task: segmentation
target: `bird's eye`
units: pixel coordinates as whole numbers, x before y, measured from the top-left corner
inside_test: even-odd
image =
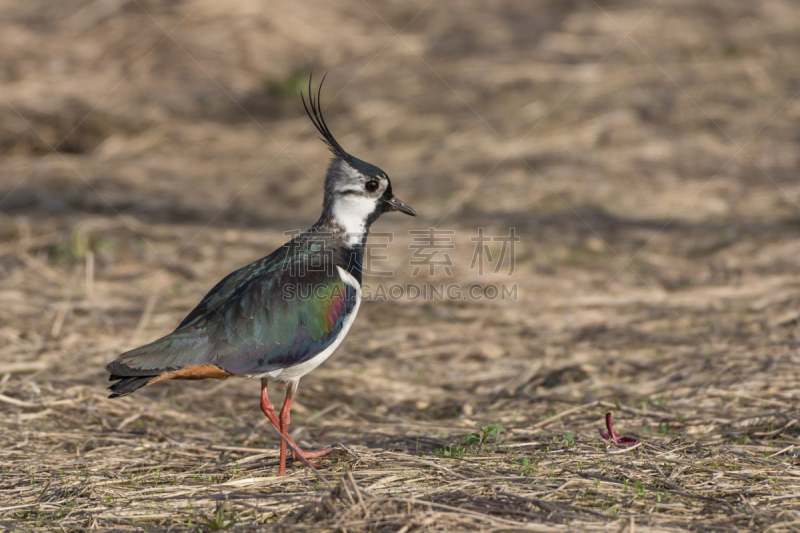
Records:
[[[365,185],[366,190],[370,192],[374,192],[378,189],[379,185],[377,181],[373,180],[369,180]]]

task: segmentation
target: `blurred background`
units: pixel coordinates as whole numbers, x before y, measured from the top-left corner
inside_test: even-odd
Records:
[[[789,451],[800,444],[800,334],[800,3],[790,0],[528,1],[408,0],[404,2],[216,0],[0,0],[0,427],[1,489],[12,504],[0,516],[34,529],[120,525],[144,518],[170,528],[200,523],[190,509],[212,516],[223,482],[243,490],[272,482],[276,441],[258,407],[258,382],[162,382],[121,400],[107,400],[105,364],[118,354],[169,333],[220,278],[281,246],[288,231],[307,229],[318,217],[328,156],[298,99],[313,68],[315,83],[327,72],[322,98],[327,123],[345,149],[387,171],[397,195],[418,211],[418,218],[388,213],[372,227],[383,234],[373,267],[388,274],[365,276],[366,284],[504,284],[516,299],[366,300],[353,329],[335,355],[302,382],[293,409],[293,437],[305,448],[346,442],[324,466],[332,481],[345,468],[375,495],[400,493],[470,510],[450,531],[477,527],[476,512],[521,521],[517,499],[501,504],[488,485],[537,497],[558,490],[555,500],[596,509],[590,520],[602,531],[607,518],[637,514],[637,524],[750,528],[796,518],[797,486]],[[667,482],[637,454],[606,455],[597,432],[610,409],[621,433],[643,438],[651,453],[681,455]],[[507,432],[489,440],[505,442],[449,464],[464,474],[428,484],[432,471],[418,456],[460,453],[475,424],[500,423]],[[473,261],[480,228],[490,237],[520,237],[504,268],[477,273]],[[282,498],[266,514],[247,506],[236,508],[259,521],[282,520],[318,500],[297,480],[291,501],[281,483],[268,485]],[[672,490],[668,505],[653,491],[629,501],[621,478]],[[410,231],[443,230],[448,238],[421,252]],[[395,512],[397,529],[431,510],[401,503]],[[538,520],[569,524],[570,516],[545,505]],[[352,504],[338,501],[330,523],[340,527]],[[452,267],[413,271],[420,256]],[[710,457],[727,464],[686,470]],[[497,258],[503,242],[493,240],[486,248]]]
[[[396,194],[417,210],[419,218],[387,214],[372,229],[395,234],[383,264],[393,282],[500,283],[517,286],[517,301],[365,301],[358,321],[338,353],[300,385],[297,434],[313,441],[400,442],[422,433],[447,438],[477,421],[499,420],[516,436],[563,404],[602,401],[641,407],[626,425],[633,433],[649,431],[667,420],[686,437],[738,439],[760,421],[737,424],[724,414],[734,393],[793,403],[797,393],[800,252],[800,3],[789,1],[548,1],[267,2],[254,0],[33,0],[0,2],[0,377],[0,393],[27,403],[75,397],[99,419],[30,416],[30,423],[64,424],[80,432],[115,424],[129,416],[157,423],[165,398],[185,411],[232,420],[231,425],[205,428],[214,438],[269,445],[256,403],[258,384],[241,382],[163,383],[118,402],[106,402],[104,364],[120,352],[167,334],[221,277],[279,247],[287,230],[306,229],[318,218],[328,157],[298,99],[312,69],[316,80],[328,73],[321,97],[329,126],[346,150],[388,171]],[[440,271],[412,276],[410,230],[452,229],[452,277]],[[518,234],[514,271],[476,275],[470,264],[480,226],[490,235]],[[306,426],[300,421],[315,409],[329,413]],[[0,406],[10,416],[24,408],[7,403]]]

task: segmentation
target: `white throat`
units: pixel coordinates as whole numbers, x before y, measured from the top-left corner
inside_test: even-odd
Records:
[[[376,203],[375,199],[360,196],[346,195],[335,199],[332,208],[332,213],[333,221],[346,231],[346,243],[351,246],[361,242],[366,231],[366,225],[367,219],[374,211],[376,207]]]

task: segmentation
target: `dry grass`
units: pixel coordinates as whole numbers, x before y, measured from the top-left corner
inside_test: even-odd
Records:
[[[800,9],[792,2],[497,2],[366,4],[225,2],[44,1],[0,2],[0,426],[0,527],[16,530],[212,530],[225,528],[288,531],[800,531],[800,334],[800,235],[797,125],[800,118]],[[318,213],[325,156],[293,94],[302,72],[321,65],[329,71],[327,120],[345,148],[387,170],[399,195],[422,214],[418,220],[386,215],[375,229],[396,233],[388,251],[393,278],[368,277],[366,283],[410,283],[408,229],[455,228],[454,276],[419,277],[416,282],[474,283],[471,237],[480,226],[499,236],[513,226],[521,236],[514,275],[496,274],[479,281],[518,284],[518,301],[368,301],[339,353],[302,381],[293,413],[293,436],[304,447],[339,444],[317,475],[296,465],[285,479],[276,477],[277,440],[258,407],[258,384],[244,381],[157,384],[121,401],[106,399],[104,364],[118,353],[170,331],[219,277],[281,245],[285,230],[307,227]],[[609,445],[597,434],[610,410],[620,433],[642,438],[633,449]],[[499,424],[508,430],[479,449],[465,444],[477,424]]]

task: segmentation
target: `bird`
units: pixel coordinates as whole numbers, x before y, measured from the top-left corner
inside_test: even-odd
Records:
[[[112,386],[110,398],[125,396],[145,386],[172,379],[185,380],[240,378],[261,379],[261,410],[281,435],[279,476],[286,475],[287,441],[294,459],[309,464],[308,459],[325,456],[332,448],[309,452],[302,452],[289,434],[290,410],[300,379],[330,357],[350,330],[361,304],[361,288],[365,248],[371,225],[385,212],[399,212],[416,217],[416,212],[393,194],[390,178],[383,170],[346,152],[332,134],[322,114],[321,97],[323,77],[315,99],[309,75],[308,104],[301,91],[302,105],[332,156],[325,177],[322,212],[316,223],[268,255],[230,273],[213,287],[172,333],[150,343],[123,353],[106,366]],[[268,397],[269,381],[283,383],[287,392],[279,415]]]

